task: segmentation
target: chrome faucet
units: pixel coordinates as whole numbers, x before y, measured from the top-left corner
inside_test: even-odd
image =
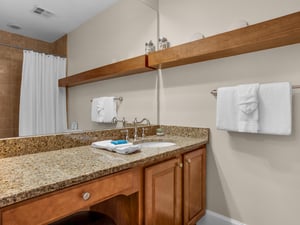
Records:
[[[147,118],[143,118],[141,121],[137,121],[137,118],[135,118],[133,122],[134,126],[134,141],[136,141],[138,137],[138,133],[137,124],[141,124],[145,121],[147,122],[147,126],[150,126],[150,122]]]
[[[118,120],[117,117],[113,117],[112,122],[113,123],[117,124],[118,122],[122,122],[122,128],[125,128],[126,124],[125,116],[124,118],[123,116],[122,120]]]
[[[148,126],[150,126],[150,122],[147,118],[143,118],[141,121],[137,121],[137,118],[135,118],[133,123],[136,124],[140,124],[144,122],[145,121],[146,121]]]

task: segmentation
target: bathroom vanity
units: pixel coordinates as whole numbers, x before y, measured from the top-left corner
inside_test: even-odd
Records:
[[[143,141],[167,140],[176,143],[176,145],[167,147],[142,148],[140,152],[128,155],[123,155],[99,149],[95,149],[88,145],[2,158],[0,160],[0,225],[37,225],[48,224],[82,210],[91,210],[104,213],[113,218],[118,225],[165,224],[195,224],[205,213],[206,144],[208,140],[208,129],[171,127],[164,137],[150,136]]]

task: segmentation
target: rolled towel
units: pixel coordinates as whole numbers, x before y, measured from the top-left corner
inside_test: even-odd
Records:
[[[259,85],[260,84],[257,83],[253,84],[241,85],[237,86],[237,92],[238,114],[238,131],[241,132],[257,133],[259,129],[259,108],[258,95]]]

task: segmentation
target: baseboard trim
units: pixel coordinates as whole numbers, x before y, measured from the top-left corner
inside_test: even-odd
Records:
[[[211,221],[215,221],[213,222],[217,224],[215,225],[247,225],[236,220],[225,216],[209,210],[206,210],[206,214],[204,218],[200,220],[197,224],[200,225],[211,224]]]

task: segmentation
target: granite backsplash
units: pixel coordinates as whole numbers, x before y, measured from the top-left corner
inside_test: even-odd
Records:
[[[129,138],[132,138],[134,134],[134,127],[129,127],[131,128],[116,129],[96,131],[78,132],[39,136],[23,137],[10,138],[4,139],[0,139],[0,158],[12,157],[21,155],[37,153],[82,146],[89,145],[93,142],[102,140],[111,139],[124,139],[125,135],[121,131],[128,129]],[[160,126],[154,125],[156,126],[147,126],[146,136],[156,135],[156,129],[161,127],[166,135],[170,135],[186,137],[202,137],[208,135],[209,129],[205,128],[184,127],[178,126],[166,126],[164,125]],[[138,128],[138,136],[141,137],[142,132],[142,128],[140,125]]]

